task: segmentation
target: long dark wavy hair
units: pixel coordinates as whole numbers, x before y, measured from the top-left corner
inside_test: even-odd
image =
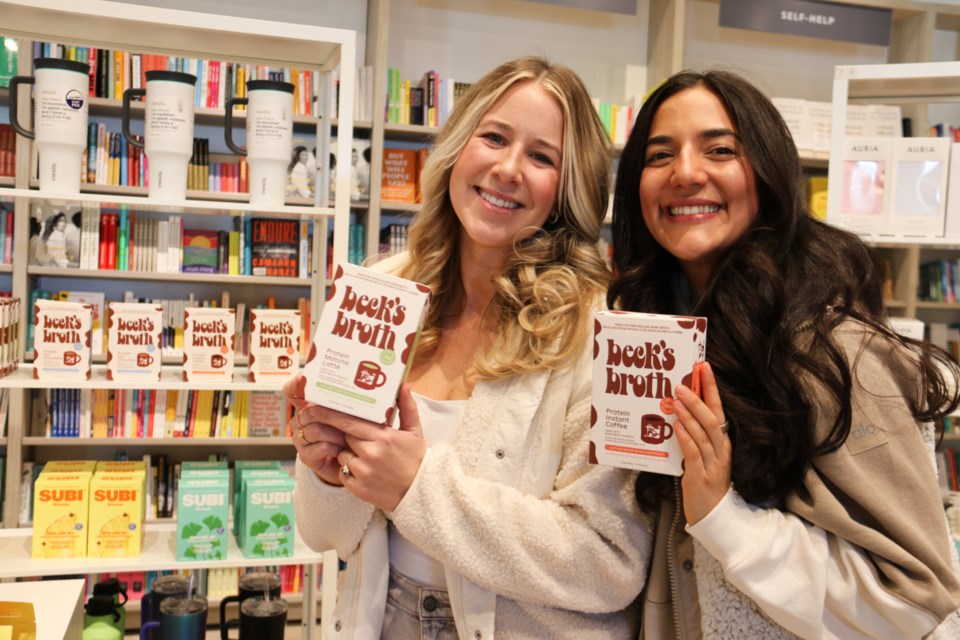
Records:
[[[832,336],[832,330],[847,317],[862,321],[879,334],[918,352],[917,386],[920,397],[907,399],[918,421],[938,420],[958,407],[956,385],[948,385],[944,375],[959,376],[960,371],[948,354],[930,344],[901,337],[887,328],[882,293],[882,264],[874,251],[853,235],[811,217],[806,210],[803,170],[792,137],[777,109],[757,88],[733,73],[715,70],[704,73],[682,71],[667,79],[644,103],[620,159],[615,188],[612,225],[615,269],[619,275],[608,291],[608,305],[634,311],[673,313],[678,261],[658,244],[645,227],[638,190],[652,121],[660,105],[677,93],[699,86],[711,91],[723,103],[755,175],[759,211],[750,229],[717,263],[704,290],[693,301],[692,314],[708,317],[708,358],[715,371],[733,444],[732,481],[737,491],[750,502],[780,505],[787,495],[797,489],[812,458],[836,450],[846,440],[851,428],[852,369]],[[822,384],[839,409],[826,438],[814,441],[809,390],[811,382]],[[651,508],[672,489],[670,477],[641,474],[637,484],[637,497],[643,508]],[[801,332],[808,351],[796,343]]]

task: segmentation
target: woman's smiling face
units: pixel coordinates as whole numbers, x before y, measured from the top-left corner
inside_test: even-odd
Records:
[[[518,83],[506,91],[484,115],[454,165],[450,179],[450,200],[462,226],[461,247],[470,246],[492,248],[505,253],[519,240],[529,236],[546,221],[556,203],[561,169],[564,126],[563,114],[557,100],[536,82],[527,81]]]
[[[717,96],[701,85],[679,92],[662,103],[653,118],[640,179],[639,194],[644,222],[657,242],[680,262],[694,290],[699,291],[704,287],[714,266],[722,255],[742,237],[752,225],[759,211],[755,174],[745,155],[738,135],[723,104]]]

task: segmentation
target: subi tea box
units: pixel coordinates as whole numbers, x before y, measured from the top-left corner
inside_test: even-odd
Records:
[[[245,558],[276,558],[293,556],[295,535],[293,497],[294,480],[287,474],[270,477],[261,477],[245,474],[241,494],[242,508],[239,545]]]
[[[32,558],[60,558],[85,557],[87,552],[89,499],[90,471],[54,472],[41,473],[37,478],[34,488],[34,513],[32,547]]]
[[[275,309],[255,309],[250,312],[249,355],[249,380],[254,382],[267,381],[282,383],[295,376],[299,371],[301,313],[297,310]]]
[[[226,308],[200,307],[190,307],[185,309],[185,318],[183,352],[183,380],[188,381],[232,381],[234,364],[235,310]]]
[[[108,472],[96,472],[91,480],[90,487],[88,547],[87,552],[88,557],[139,557],[143,547],[143,527],[145,478],[143,474],[135,471],[126,473]]]
[[[107,326],[107,380],[141,380],[145,382],[157,382],[160,378],[162,360],[161,356],[163,319],[163,307],[156,304],[111,302],[108,307]]]
[[[84,303],[39,299],[35,303],[34,359],[34,378],[45,380],[85,380],[90,378],[91,350],[92,305]]]
[[[229,490],[230,486],[228,470],[214,469],[198,469],[181,474],[178,484],[177,539],[176,560],[221,560],[227,558],[227,529],[229,514]]]
[[[682,453],[674,431],[675,414],[674,401],[676,387],[682,383],[700,395],[700,368],[705,358],[707,318],[612,311],[596,312],[594,327],[593,378],[590,442],[590,463],[600,464],[678,476],[682,474]]]
[[[429,287],[391,275],[346,263],[338,266],[314,334],[313,344],[303,373],[306,379],[305,398],[311,402],[377,423],[390,423],[398,391],[414,353],[420,328],[430,297]]]
[[[242,483],[244,475],[249,471],[269,471],[271,475],[282,473],[286,473],[280,464],[279,460],[238,460],[234,462],[234,468],[232,492],[233,515],[232,526],[232,533],[239,541],[240,535],[239,530],[242,508],[241,498]]]

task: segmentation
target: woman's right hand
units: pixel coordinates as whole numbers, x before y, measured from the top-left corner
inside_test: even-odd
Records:
[[[321,421],[319,415],[329,412],[305,399],[305,379],[301,374],[284,384],[283,394],[297,411],[287,424],[293,443],[297,450],[300,461],[312,469],[321,480],[330,485],[342,486],[339,475],[340,465],[336,457],[346,446],[343,432]]]

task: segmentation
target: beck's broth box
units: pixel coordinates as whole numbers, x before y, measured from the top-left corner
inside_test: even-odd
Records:
[[[700,395],[700,369],[705,356],[707,322],[705,318],[616,311],[604,311],[595,313],[590,459],[592,463],[678,476],[682,474],[682,454],[673,427],[676,418],[673,405],[677,386],[683,384]]]
[[[32,545],[32,558],[58,558],[87,557],[89,487],[92,474],[88,471],[72,472],[55,472],[41,473],[36,480],[34,490],[34,515]]]
[[[145,382],[156,382],[160,380],[163,318],[163,307],[154,304],[110,302],[108,309],[107,332],[107,380],[141,380]]]
[[[190,307],[185,309],[183,357],[183,381],[232,381],[234,361],[235,310],[226,308]]]
[[[339,266],[317,325],[311,350],[303,372],[306,379],[305,398],[311,402],[377,423],[389,423],[392,417],[398,391],[414,353],[421,323],[430,297],[429,287],[391,275],[345,263]]]
[[[255,309],[250,312],[249,356],[249,380],[253,382],[268,381],[282,383],[295,376],[299,371],[301,313],[297,310],[273,309]]]
[[[91,351],[92,305],[84,303],[39,299],[35,303],[34,357],[34,378],[46,380],[85,380],[90,378]]]

